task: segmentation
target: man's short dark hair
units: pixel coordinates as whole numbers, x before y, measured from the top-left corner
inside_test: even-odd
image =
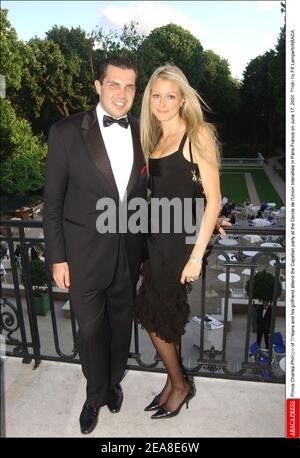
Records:
[[[115,56],[111,56],[104,59],[100,62],[97,75],[97,81],[98,79],[102,85],[104,78],[105,78],[108,65],[110,65],[123,69],[133,69],[136,75],[136,79],[138,76],[138,68],[136,62],[132,61],[134,60],[127,56],[123,56],[117,55]]]

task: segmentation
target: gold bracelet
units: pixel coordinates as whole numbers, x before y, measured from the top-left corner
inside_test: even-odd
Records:
[[[190,255],[190,259],[193,263],[198,264],[200,264],[202,262],[202,258],[200,257],[196,257],[192,255]]]

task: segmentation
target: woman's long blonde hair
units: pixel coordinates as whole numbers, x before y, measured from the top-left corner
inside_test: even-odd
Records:
[[[202,104],[209,108],[199,94],[190,85],[183,72],[177,67],[173,65],[165,65],[156,69],[152,75],[147,85],[143,96],[141,112],[141,141],[146,163],[148,163],[149,156],[155,148],[162,134],[162,129],[160,123],[152,113],[150,106],[150,101],[153,84],[156,78],[160,78],[172,81],[177,83],[185,101],[181,109],[180,115],[184,119],[186,126],[186,133],[193,146],[193,150],[201,157],[213,164],[219,166],[220,158],[219,144],[216,135],[216,129],[212,124],[205,122],[201,105]],[[214,151],[209,151],[199,142],[199,129],[205,128],[205,134],[209,136],[210,142],[213,146]]]

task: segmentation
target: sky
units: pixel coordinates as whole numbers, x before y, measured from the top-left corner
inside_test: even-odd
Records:
[[[147,35],[155,28],[172,22],[182,26],[199,39],[204,49],[210,49],[223,58],[228,60],[232,75],[241,80],[244,69],[251,59],[275,47],[279,33],[284,21],[284,15],[282,14],[279,0],[257,1],[121,1],[5,1],[1,2],[2,7],[9,10],[8,18],[12,26],[16,29],[19,39],[26,41],[34,36],[45,38],[45,33],[55,25],[71,28],[79,26],[87,32],[91,32],[97,26],[107,31],[112,30],[117,31],[132,21],[139,22],[139,31]]]

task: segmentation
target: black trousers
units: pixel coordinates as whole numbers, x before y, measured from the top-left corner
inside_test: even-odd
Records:
[[[121,236],[117,263],[114,275],[111,283],[105,290],[83,291],[71,282],[70,295],[70,304],[78,325],[77,344],[83,372],[87,380],[86,390],[88,403],[94,407],[98,407],[107,403],[109,392],[121,379],[126,368],[131,339],[133,290],[127,258],[124,238]]]
[[[257,342],[260,347],[261,340],[263,335],[264,335],[264,339],[266,348],[267,350],[269,348],[269,344],[270,328],[269,324],[266,324],[262,319],[261,322],[257,323]]]

